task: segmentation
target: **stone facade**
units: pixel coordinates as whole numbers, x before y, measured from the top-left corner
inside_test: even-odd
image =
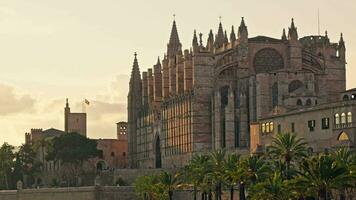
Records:
[[[203,44],[202,34],[194,32],[191,50],[183,50],[178,35],[176,22],[174,20],[167,49],[162,60],[158,59],[156,64],[141,75],[136,54],[134,60],[130,82],[128,98],[128,117],[129,163],[131,168],[172,168],[182,166],[196,153],[222,148],[232,151],[245,152],[250,148],[251,138],[251,126],[272,115],[280,115],[298,109],[305,109],[318,105],[339,101],[340,93],[345,91],[346,87],[345,72],[345,45],[342,35],[338,43],[331,42],[326,31],[325,35],[299,37],[293,19],[287,33],[284,29],[280,39],[263,36],[249,38],[247,27],[243,18],[236,34],[233,26],[229,38],[220,23],[216,34],[211,30],[208,36],[207,43]]]
[[[65,115],[65,131],[66,133],[75,132],[82,135],[86,136],[87,134],[87,117],[86,113],[72,113],[69,106],[68,99],[66,100]]]

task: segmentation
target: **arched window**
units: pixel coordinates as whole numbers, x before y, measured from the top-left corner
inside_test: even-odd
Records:
[[[293,82],[292,80],[288,86],[288,92],[291,93],[299,89],[304,87],[304,84],[299,80],[293,80]]]
[[[266,124],[266,133],[269,133],[270,131],[270,126],[268,122]]]
[[[349,100],[349,96],[348,95],[344,95],[343,97],[343,101],[348,101]]]
[[[229,86],[225,86],[221,88],[220,87],[221,102],[221,107],[223,108],[228,104],[228,100]]]
[[[341,124],[346,124],[346,115],[347,114],[343,113],[341,115]]]
[[[339,141],[348,141],[349,139],[349,138],[346,132],[344,132],[344,131],[340,133],[337,139]]]
[[[335,124],[338,125],[340,124],[340,116],[337,112],[337,114],[335,114]]]
[[[278,84],[277,82],[273,84],[272,89],[272,108],[276,107],[278,104]]]
[[[262,133],[265,133],[266,131],[265,123],[262,123],[261,127]]]
[[[352,123],[352,113],[350,112],[348,112],[347,117],[347,123]]]
[[[270,132],[273,132],[274,128],[274,126],[273,122],[270,122],[270,123],[269,127],[270,125],[269,129],[270,127]]]
[[[284,63],[283,58],[279,53],[279,52],[274,49],[270,48],[266,48],[257,52],[254,58],[254,64],[256,72],[257,73],[263,73],[280,69],[283,69],[284,67]]]
[[[307,99],[306,104],[306,106],[311,106],[312,104],[312,103],[311,99]]]
[[[302,106],[302,100],[300,99],[298,99],[296,105],[298,106]]]

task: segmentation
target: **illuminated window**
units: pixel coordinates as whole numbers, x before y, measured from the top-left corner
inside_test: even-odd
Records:
[[[347,114],[343,113],[341,115],[341,124],[346,124],[346,115]]]
[[[273,122],[268,123],[270,124],[270,132],[273,132],[274,128],[274,126]]]
[[[270,131],[270,124],[268,123],[266,123],[266,133],[269,133]]]
[[[350,112],[348,112],[347,117],[347,121],[348,123],[352,123],[352,113]]]
[[[266,131],[266,128],[264,123],[263,122],[261,126],[262,132],[263,133],[267,132]]]
[[[339,136],[338,137],[338,141],[348,141],[349,139],[348,134],[347,136],[346,132],[341,132]]]
[[[335,124],[338,125],[340,124],[340,116],[337,112],[337,114],[335,114]]]

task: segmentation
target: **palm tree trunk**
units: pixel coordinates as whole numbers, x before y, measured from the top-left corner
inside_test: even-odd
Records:
[[[239,195],[240,199],[238,200],[246,200],[245,193],[245,184],[244,183],[240,183],[239,186],[239,192],[240,194]]]
[[[202,192],[201,195],[201,200],[205,200],[205,192]]]
[[[169,200],[173,200],[173,191],[169,191],[168,194],[169,192]]]
[[[230,200],[233,200],[234,198],[234,187],[232,187],[234,186],[230,187]]]
[[[194,185],[194,200],[197,200],[197,189]]]

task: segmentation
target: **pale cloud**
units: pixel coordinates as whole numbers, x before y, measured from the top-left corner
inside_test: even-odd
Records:
[[[4,84],[0,84],[0,116],[22,113],[34,112],[35,100],[34,98],[27,94],[22,94],[16,91],[14,87]]]

